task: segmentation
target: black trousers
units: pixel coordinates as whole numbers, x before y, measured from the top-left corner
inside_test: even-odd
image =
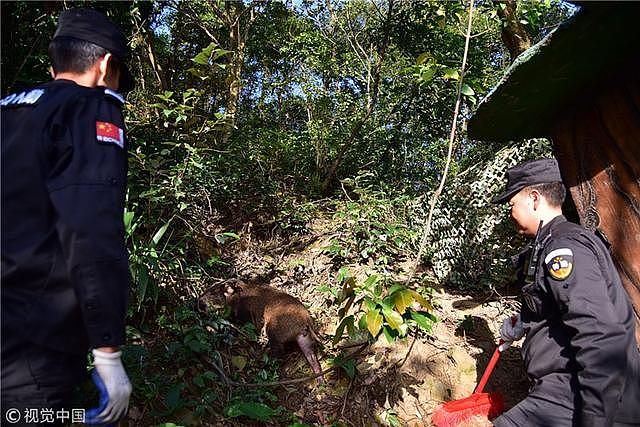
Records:
[[[546,399],[539,396],[529,396],[505,413],[493,420],[493,425],[497,427],[581,427],[582,424],[577,420],[573,409],[560,404],[550,396]],[[611,427],[636,427],[640,426],[640,419],[633,415],[629,415],[620,421],[614,421]],[[640,405],[637,401],[635,405]]]
[[[70,400],[75,387],[81,383],[85,376],[86,355],[65,353],[53,350],[30,343],[9,346],[3,343],[2,353],[1,382],[2,426],[54,426],[68,424],[82,417],[82,410],[70,408]]]

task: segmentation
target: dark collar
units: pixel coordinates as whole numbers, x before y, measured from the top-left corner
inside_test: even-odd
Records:
[[[554,218],[546,224],[544,224],[541,230],[540,234],[541,238],[549,234],[552,228],[559,224],[567,221],[566,217],[564,215],[560,214]]]

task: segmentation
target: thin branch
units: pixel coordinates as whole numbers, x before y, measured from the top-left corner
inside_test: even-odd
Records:
[[[184,9],[179,9],[173,5],[169,5],[167,6],[174,10],[179,14],[182,14],[189,18],[190,18],[191,22],[196,25],[206,33],[210,38],[217,46],[221,46],[219,42],[215,36],[200,22],[201,21],[189,13]],[[182,4],[189,5],[189,1]]]
[[[484,35],[484,34],[489,32],[491,31],[489,28],[488,30],[482,31],[471,36],[470,37],[470,38],[474,38]]]
[[[373,84],[371,88],[371,96],[368,102],[367,108],[362,118],[356,120],[352,128],[348,138],[340,147],[336,156],[322,184],[322,192],[326,193],[336,177],[338,168],[345,154],[350,147],[363,126],[372,114],[378,98],[378,91],[381,74],[382,65],[385,58],[386,51],[390,43],[391,21],[393,13],[394,0],[389,0],[383,40],[382,44],[378,53],[378,57],[373,68]]]
[[[31,56],[35,48],[39,43],[42,37],[43,33],[40,33],[22,62],[16,73],[12,82],[9,86],[7,93],[11,93],[12,89],[18,78],[21,72],[27,61]]]
[[[458,82],[456,103],[454,111],[449,139],[447,158],[438,189],[434,193],[430,203],[428,217],[423,230],[423,234],[417,255],[412,265],[410,273],[407,278],[406,284],[412,279],[414,275],[431,233],[431,229],[432,219],[436,203],[444,187],[448,173],[453,151],[454,144],[457,126],[457,122],[462,95],[461,90],[464,78],[471,34],[471,30],[473,10],[473,0],[469,0],[469,13],[467,31],[460,78]]]
[[[366,52],[362,48],[358,41],[356,36],[350,24],[351,20],[348,7],[346,11],[347,17],[347,21],[348,27],[351,33],[352,37],[348,34],[344,26],[339,23],[338,24],[339,29],[343,32],[346,38],[357,57],[367,69],[370,69],[370,64],[367,57]]]
[[[248,12],[250,13],[250,17],[249,22],[253,22],[254,19],[255,21],[255,10],[258,3],[262,3],[266,4],[270,1],[266,0],[262,2],[253,2],[236,16],[236,18],[233,24],[234,26],[239,24],[239,20],[244,14]]]
[[[222,12],[222,11],[218,6],[215,1],[216,0],[209,0],[208,3],[210,6],[212,10],[221,21],[228,26],[231,25],[231,21],[229,16]]]
[[[243,35],[243,39],[246,41],[248,37],[249,32],[253,24],[257,17],[257,15],[255,9],[255,2],[250,8],[250,16],[248,21],[245,26],[244,34]],[[241,14],[239,15],[242,15],[245,11],[246,13],[246,10]]]
[[[322,376],[325,374],[342,368],[342,366],[333,366],[322,371],[318,374],[316,374],[305,377],[288,380],[284,380],[275,382],[259,383],[241,383],[230,380],[221,367],[209,357],[202,355],[200,357],[214,368],[218,373],[227,386],[243,387],[247,387],[251,388],[256,387],[271,387],[275,386],[296,384],[308,381]],[[363,351],[368,345],[368,343],[364,343],[360,348],[345,358],[345,361],[353,359]]]

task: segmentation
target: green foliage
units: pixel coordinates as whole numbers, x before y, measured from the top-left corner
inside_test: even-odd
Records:
[[[265,422],[272,420],[274,416],[278,415],[281,411],[275,410],[264,404],[256,402],[239,402],[226,407],[224,412],[225,416],[232,418],[244,416],[254,420]]]
[[[437,320],[432,313],[433,307],[420,293],[401,284],[375,274],[368,276],[364,282],[358,284],[355,278],[345,267],[339,271],[338,280],[342,288],[336,301],[341,307],[338,313],[340,321],[333,339],[334,344],[338,343],[346,330],[351,338],[356,338],[365,335],[371,340],[375,340],[382,333],[389,342],[393,342],[400,337],[404,337],[415,327],[421,328],[427,332],[431,331],[432,323]]]
[[[395,198],[388,196],[389,188],[376,188],[375,175],[369,172],[364,172],[354,179],[346,179],[342,181],[344,191],[350,191],[357,199],[349,199],[336,211],[335,218],[343,223],[346,232],[339,235],[324,250],[335,257],[336,261],[353,258],[363,262],[369,262],[386,269],[392,259],[408,254],[415,243],[417,234],[414,214],[420,209],[418,201],[408,196],[401,195]]]
[[[143,416],[148,420],[158,422],[169,419],[183,425],[191,425],[199,419],[217,420],[221,422],[221,414],[230,418],[243,416],[260,421],[278,421],[289,416],[283,408],[270,409],[277,398],[266,389],[236,390],[230,394],[219,375],[207,359],[224,366],[220,353],[225,352],[238,341],[229,322],[213,311],[203,314],[196,312],[189,306],[183,305],[170,309],[162,309],[157,318],[157,324],[145,331],[128,328],[129,341],[133,342],[123,348],[124,362],[134,387],[133,402],[146,402]],[[269,382],[277,380],[277,366],[274,360],[265,355],[262,360],[254,360],[238,355],[231,360],[232,371],[229,376],[238,381],[240,374],[249,376],[248,382]],[[147,342],[144,347],[139,342]]]
[[[412,277],[408,284],[398,278],[410,273],[406,270],[413,255],[419,230],[423,224],[415,221],[420,202],[403,195],[392,197],[387,194],[389,190],[374,184],[374,174],[363,173],[353,180],[345,179],[342,183],[348,198],[344,203],[337,205],[334,217],[342,223],[341,230],[323,250],[333,258],[334,263],[342,265],[336,277],[338,288],[327,286],[320,287],[335,296],[334,303],[340,306],[338,313],[339,321],[333,340],[334,344],[338,343],[346,332],[352,338],[364,337],[373,341],[382,333],[390,343],[417,328],[430,332],[432,322],[437,319],[431,314],[432,306],[421,293],[430,291],[423,287],[419,276]],[[346,263],[367,265],[368,273],[357,273],[346,267]],[[418,290],[411,288],[417,284]]]
[[[223,319],[212,314],[202,317],[188,306],[179,306],[169,310],[162,310],[157,319],[157,325],[147,331],[129,329],[130,341],[134,343],[124,346],[124,362],[134,387],[134,401],[145,402],[153,402],[146,415],[156,420],[182,418],[181,424],[189,425],[191,417],[209,417],[219,412],[219,401],[224,392],[220,388],[220,378],[206,363],[202,356],[214,357],[218,348],[228,345],[233,339],[229,323]],[[143,347],[137,342],[154,342]]]

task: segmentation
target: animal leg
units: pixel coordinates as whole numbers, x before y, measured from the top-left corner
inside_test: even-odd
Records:
[[[285,353],[285,349],[284,344],[281,343],[275,340],[270,338],[269,341],[269,355],[274,358],[280,358]]]

